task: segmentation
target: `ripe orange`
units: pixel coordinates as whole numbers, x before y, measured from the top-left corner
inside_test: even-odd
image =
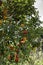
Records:
[[[18,54],[15,54],[15,62],[18,62],[19,60]]]
[[[23,34],[27,34],[28,32],[29,31],[25,30],[24,29]]]
[[[10,60],[11,60],[11,55],[8,55],[7,59]]]

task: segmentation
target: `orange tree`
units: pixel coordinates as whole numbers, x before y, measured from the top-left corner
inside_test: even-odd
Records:
[[[35,0],[10,0],[2,1],[0,0],[0,61],[1,65],[6,65],[7,62],[19,64],[17,63],[21,62],[21,63],[25,61],[25,60],[29,61],[29,58],[28,60],[31,51],[33,48],[34,47],[38,47],[40,45],[40,41],[36,41],[37,37],[39,40],[40,36],[40,32],[39,34],[40,29],[40,25],[41,21],[39,19],[38,11],[36,11],[36,7],[35,9],[34,4]]]

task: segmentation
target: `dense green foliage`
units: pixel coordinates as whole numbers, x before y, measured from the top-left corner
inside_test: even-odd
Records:
[[[16,63],[16,64],[20,62],[21,63],[25,61],[25,60],[30,61],[28,59],[31,51],[33,48],[34,47],[38,47],[40,45],[40,41],[37,40],[40,38],[40,33],[39,32],[41,28],[40,27],[41,20],[40,22],[39,18],[38,11],[36,11],[36,7],[35,9],[34,4],[35,0],[6,0],[5,2],[0,0],[0,59],[1,65],[6,65],[7,62]]]

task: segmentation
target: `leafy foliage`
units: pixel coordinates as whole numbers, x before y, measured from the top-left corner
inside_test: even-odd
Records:
[[[40,45],[40,41],[37,40],[36,42],[37,37],[39,40],[40,36],[40,32],[39,34],[40,29],[40,25],[41,21],[39,19],[38,11],[36,11],[36,7],[35,9],[34,4],[35,0],[7,0],[4,2],[5,1],[0,1],[1,2],[2,2],[0,6],[0,58],[1,64],[6,65],[7,61],[9,63],[16,63],[16,64],[24,62],[25,60],[30,61],[28,60],[31,50],[33,49],[31,48],[38,47]]]

